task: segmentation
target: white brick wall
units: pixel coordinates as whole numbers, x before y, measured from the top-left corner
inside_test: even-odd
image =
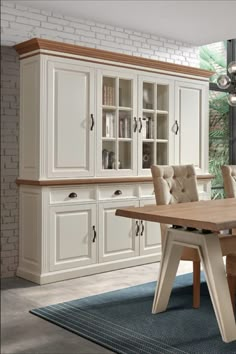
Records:
[[[18,175],[18,132],[19,110],[19,63],[16,52],[10,46],[34,37],[43,38],[91,47],[169,62],[198,67],[198,48],[192,47],[186,43],[173,40],[146,33],[142,33],[128,29],[115,27],[108,25],[61,15],[53,12],[24,7],[19,5],[15,5],[6,1],[1,2],[1,39],[2,51],[1,80],[2,90],[1,101],[2,145],[1,149],[2,161],[1,192],[2,199],[1,208],[1,221],[2,225],[1,232],[1,276],[14,276],[18,261],[18,191],[15,182]]]

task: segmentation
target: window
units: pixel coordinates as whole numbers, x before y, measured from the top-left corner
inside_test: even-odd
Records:
[[[212,198],[223,198],[224,196],[222,175],[220,166],[224,164],[236,164],[236,108],[231,107],[228,103],[226,98],[227,94],[227,90],[219,89],[216,83],[216,80],[219,75],[226,74],[228,63],[236,59],[236,39],[232,39],[224,42],[219,42],[204,46],[200,48],[200,67],[205,69],[214,71],[216,73],[210,78],[209,93],[209,170],[215,177],[212,183]]]

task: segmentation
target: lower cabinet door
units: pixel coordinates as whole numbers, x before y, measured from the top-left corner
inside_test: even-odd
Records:
[[[161,235],[160,224],[155,222],[145,221],[140,221],[140,255],[146,255],[150,254],[161,253]],[[147,200],[142,200],[140,201],[140,205],[141,207],[147,205],[156,204],[155,200],[149,200],[151,199]]]
[[[105,262],[118,260],[128,258],[134,257],[139,255],[139,235],[137,229],[136,221],[133,219],[115,216],[116,208],[126,207],[139,206],[139,201],[121,201],[119,202],[108,202],[100,203],[99,208],[99,262]]]
[[[50,271],[60,270],[89,265],[95,263],[97,259],[96,218],[96,205],[90,204],[85,205],[72,205],[50,207],[50,250],[49,254],[50,260]]]

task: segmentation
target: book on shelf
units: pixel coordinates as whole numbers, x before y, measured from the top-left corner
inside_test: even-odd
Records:
[[[104,137],[113,138],[115,135],[115,118],[113,113],[111,113],[107,112],[106,114],[105,112],[103,123],[104,127],[103,134]]]
[[[103,104],[106,105],[110,106],[114,106],[115,102],[115,91],[114,87],[105,85],[103,87]]]

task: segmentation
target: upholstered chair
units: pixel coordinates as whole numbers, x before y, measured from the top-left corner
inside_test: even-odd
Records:
[[[157,205],[162,205],[176,203],[193,202],[199,200],[196,175],[195,170],[193,165],[171,166],[161,166],[153,165],[151,168],[153,179],[156,202]],[[182,254],[181,260],[193,261],[193,307],[197,309],[200,305],[200,258],[197,250],[191,248],[185,247]],[[227,255],[232,252],[232,248],[234,241],[231,236],[223,237],[219,236],[222,251],[222,255]],[[160,224],[161,228],[162,248],[165,242],[168,225]]]
[[[224,187],[225,193],[227,198],[236,198],[236,165],[225,165],[221,167],[222,171],[223,179],[224,183]]]
[[[227,255],[226,260],[226,269],[228,280],[230,291],[231,298],[234,309],[235,309],[236,284],[236,229],[232,229],[232,237],[234,237],[231,247],[231,254]],[[236,198],[236,165],[225,165],[221,167],[224,184],[224,188],[226,197],[229,198]]]

